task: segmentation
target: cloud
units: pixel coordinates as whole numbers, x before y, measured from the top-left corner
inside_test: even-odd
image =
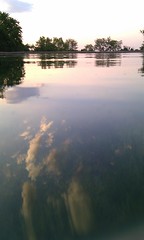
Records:
[[[27,12],[32,10],[32,4],[22,1],[16,0],[5,0],[5,1],[8,5],[9,12],[12,13]]]

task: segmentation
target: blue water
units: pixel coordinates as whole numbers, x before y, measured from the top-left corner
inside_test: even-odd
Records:
[[[108,53],[101,54],[97,53],[89,54],[35,54],[0,56],[0,173],[0,239],[5,240],[70,240],[81,239],[91,240],[108,239],[143,239],[144,235],[144,100],[144,56],[140,53]]]

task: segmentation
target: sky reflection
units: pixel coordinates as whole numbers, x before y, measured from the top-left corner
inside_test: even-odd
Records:
[[[0,129],[1,138],[0,143],[0,191],[1,195],[0,202],[0,223],[1,229],[0,238],[5,240],[14,239],[30,240],[47,239],[73,240],[106,239],[126,240],[133,237],[142,239],[144,227],[144,193],[143,189],[144,181],[143,173],[144,165],[143,157],[144,130],[143,126],[144,118],[143,106],[144,102],[144,85],[143,78],[138,70],[143,64],[143,56],[136,54],[123,54],[111,56],[105,56],[81,54],[74,59],[77,63],[74,68],[46,68],[45,70],[38,66],[37,56],[30,57],[30,63],[23,61],[24,79],[19,83],[5,88],[4,92],[5,100],[2,99],[0,107],[1,114]],[[95,65],[97,59],[102,61],[105,67]],[[108,60],[115,62],[115,64],[105,64]],[[1,74],[0,78],[5,80],[5,75]]]

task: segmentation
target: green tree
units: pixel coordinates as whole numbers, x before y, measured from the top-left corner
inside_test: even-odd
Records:
[[[60,51],[64,50],[69,51],[75,51],[77,49],[77,45],[78,45],[76,41],[73,39],[68,39],[64,42],[62,38],[59,38],[55,37],[52,39],[51,39],[47,37],[42,36],[42,38],[41,36],[37,42],[36,42],[35,46],[35,50],[40,51]]]
[[[36,42],[35,46],[35,50],[40,51],[50,51],[54,50],[54,46],[52,42],[52,39],[51,39],[47,37],[41,36],[37,42]]]
[[[0,51],[16,51],[23,50],[24,44],[23,46],[22,39],[22,30],[20,26],[18,21],[13,18],[9,16],[10,15],[4,12],[0,12]]]
[[[110,51],[120,51],[121,49],[122,41],[120,40],[121,41],[113,40],[109,37],[108,39],[107,37],[107,43],[109,52]]]
[[[65,49],[65,45],[63,39],[61,38],[54,37],[53,40],[53,45],[55,49],[56,50],[60,51]]]
[[[95,42],[94,49],[101,52],[102,50],[102,52],[105,51],[120,51],[121,49],[122,41],[120,41],[114,40],[109,37],[107,38],[99,38],[95,40]]]
[[[76,41],[73,39],[67,39],[65,42],[65,50],[72,51],[78,50],[77,49],[78,45],[77,41]]]

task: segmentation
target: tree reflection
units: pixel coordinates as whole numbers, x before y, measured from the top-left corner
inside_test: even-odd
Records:
[[[19,56],[15,57],[1,57],[0,60],[0,98],[4,98],[5,97],[4,94],[5,90],[9,87],[13,87],[12,86],[21,84],[24,78],[25,74],[23,58],[23,56]]]
[[[96,53],[95,59],[96,57],[95,65],[98,67],[107,67],[116,66],[120,66],[121,64],[121,54],[119,53]]]
[[[142,67],[139,69],[138,70],[139,73],[141,73],[141,76],[144,77],[144,52],[142,55]]]
[[[77,58],[77,55],[74,53],[62,54],[62,53],[60,54],[42,54],[38,57],[40,57],[40,61],[38,63],[39,67],[40,65],[42,69],[53,68],[61,68],[65,67],[70,68],[74,68],[76,66],[77,62],[76,60],[73,60]],[[68,59],[69,60],[64,60],[64,59]]]

